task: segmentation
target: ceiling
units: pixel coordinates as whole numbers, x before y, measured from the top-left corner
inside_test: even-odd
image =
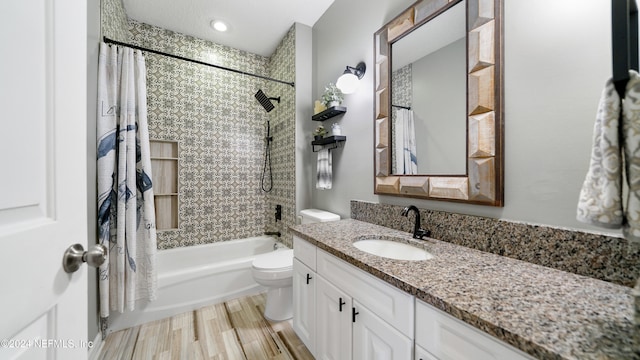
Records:
[[[335,0],[180,0],[123,0],[128,17],[134,20],[235,48],[268,57],[272,54],[291,26],[296,22],[312,27]],[[211,20],[221,20],[228,24],[229,30],[223,33],[213,30],[210,25]]]

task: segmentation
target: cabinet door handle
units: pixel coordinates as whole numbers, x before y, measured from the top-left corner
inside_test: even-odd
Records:
[[[312,278],[309,273],[307,273],[306,280],[306,281],[307,286]]]
[[[339,301],[339,311],[342,312],[343,305],[344,305],[347,303],[344,301],[343,300],[340,296]]]
[[[356,311],[355,307],[352,307],[352,322],[355,323],[356,321],[356,315],[357,315],[360,313]]]

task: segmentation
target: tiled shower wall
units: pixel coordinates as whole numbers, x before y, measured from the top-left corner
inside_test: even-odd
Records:
[[[293,87],[280,85],[265,80],[153,54],[146,53],[149,130],[152,139],[179,141],[179,229],[158,232],[158,249],[164,249],[261,235],[265,231],[282,231],[282,242],[291,243],[287,228],[294,223],[295,193],[295,165],[293,141],[295,132]],[[294,80],[294,27],[285,37],[271,58],[261,56],[127,19],[120,0],[103,0],[103,34],[111,38],[160,51],[265,76],[275,77],[287,81]],[[267,194],[261,190],[260,181],[264,163],[266,124],[271,119],[272,137],[273,190]],[[271,113],[267,113],[253,96],[260,88],[269,96],[281,96],[282,100]],[[283,221],[274,223],[275,204],[283,206]],[[126,22],[129,28],[121,29]]]
[[[281,97],[281,103],[274,103],[275,109],[270,112],[271,133],[273,137],[271,155],[274,188],[267,195],[266,231],[280,231],[282,235],[281,241],[292,248],[292,236],[289,232],[289,227],[295,225],[295,191],[296,187],[295,170],[295,89],[290,85],[273,82],[268,82],[265,91],[269,97]],[[269,76],[273,78],[291,82],[295,81],[295,28],[293,25],[269,59]],[[282,220],[275,222],[275,205],[282,205]]]
[[[122,4],[121,0],[101,0],[101,27],[102,35],[111,39],[123,42],[128,42],[130,38],[128,18]]]
[[[622,238],[539,225],[424,209],[420,209],[422,227],[431,231],[432,238],[479,250],[513,258],[532,263],[632,287],[640,276],[640,245],[628,242]],[[413,232],[413,216],[406,217],[400,216],[403,206],[380,204],[351,200],[351,218],[407,232]]]

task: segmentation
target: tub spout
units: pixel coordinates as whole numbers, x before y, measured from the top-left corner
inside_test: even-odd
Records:
[[[268,232],[264,232],[264,235],[268,235],[273,236],[281,237],[281,232],[277,231],[278,232],[270,232],[266,231]]]

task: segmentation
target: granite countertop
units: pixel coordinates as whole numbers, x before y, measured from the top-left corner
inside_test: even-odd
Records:
[[[633,304],[632,289],[611,283],[472,249],[433,239],[416,240],[408,233],[352,219],[331,222],[298,225],[291,228],[293,233],[322,249],[448,313],[453,316],[539,359],[640,359],[640,355],[634,352],[633,339]],[[353,241],[368,234],[379,238],[390,237],[425,248],[435,258],[422,261],[406,261],[383,258],[360,251],[352,245]]]

